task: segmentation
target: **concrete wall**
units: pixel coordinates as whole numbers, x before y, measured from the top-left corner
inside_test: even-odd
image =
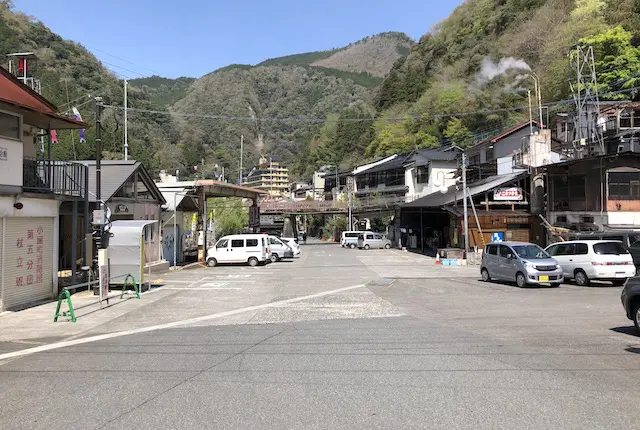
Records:
[[[455,184],[455,173],[457,169],[457,161],[431,161],[429,165],[429,179],[427,183],[417,183],[417,168],[413,167],[405,170],[405,183],[408,188],[407,195],[407,201],[411,201],[416,199],[438,191],[443,185],[447,187]]]
[[[22,187],[23,183],[23,145],[22,141],[9,139],[0,137],[0,186],[4,185],[9,186]]]

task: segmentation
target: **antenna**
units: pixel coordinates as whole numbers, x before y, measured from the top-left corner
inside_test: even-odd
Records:
[[[569,82],[573,98],[575,103],[574,132],[573,146],[576,151],[581,152],[584,148],[575,146],[577,141],[582,147],[588,143],[598,143],[601,155],[605,153],[604,141],[601,129],[598,124],[598,119],[600,112],[600,108],[594,57],[592,46],[577,45],[569,53],[570,76],[574,76]]]

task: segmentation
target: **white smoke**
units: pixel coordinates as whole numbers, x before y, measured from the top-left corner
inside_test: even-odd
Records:
[[[476,76],[476,83],[481,86],[491,81],[497,77],[505,75],[508,72],[512,70],[531,70],[531,67],[523,60],[512,57],[502,58],[496,63],[491,58],[487,57],[482,61],[481,69]],[[523,75],[519,75],[517,78],[518,81],[521,80]]]

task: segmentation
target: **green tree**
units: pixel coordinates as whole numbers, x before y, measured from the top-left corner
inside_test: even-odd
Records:
[[[640,84],[640,49],[632,45],[632,34],[619,25],[593,37],[580,39],[580,43],[593,46],[598,80],[598,89],[603,98],[612,99],[622,99],[629,98],[629,93],[607,94],[616,91],[636,87]]]
[[[244,207],[242,199],[238,198],[214,198],[207,200],[207,205],[208,215],[207,220],[211,217],[213,217],[216,235],[218,237],[226,235],[241,233],[248,227],[249,217],[248,212],[248,208]]]
[[[446,128],[443,134],[447,138],[450,143],[455,143],[461,146],[468,145],[471,141],[473,135],[466,126],[465,126],[460,118],[451,118],[448,123]]]

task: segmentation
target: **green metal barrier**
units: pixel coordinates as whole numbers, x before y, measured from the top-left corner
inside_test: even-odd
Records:
[[[134,289],[136,297],[140,299],[139,289],[137,284],[133,275],[129,274],[128,274],[124,282],[122,292],[120,298],[122,299],[126,291],[127,283],[130,278],[132,281],[132,285]]]
[[[76,323],[76,318],[69,291],[65,289],[60,293],[58,297],[58,301],[56,311],[54,318],[54,322],[57,322],[60,315],[65,316],[70,316],[73,323]],[[66,300],[69,311],[60,313],[61,304],[63,300]]]

